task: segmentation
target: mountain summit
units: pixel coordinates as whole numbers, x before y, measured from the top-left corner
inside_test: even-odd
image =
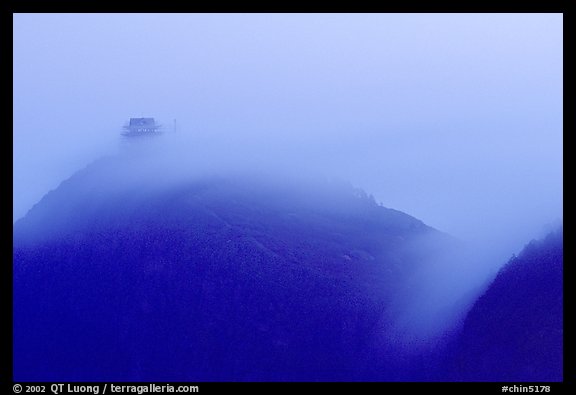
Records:
[[[410,287],[410,278],[432,257],[454,248],[454,239],[401,212],[383,207],[362,191],[340,182],[299,182],[294,179],[247,176],[217,176],[161,177],[154,165],[131,159],[107,158],[88,166],[50,192],[14,227],[14,367],[16,380],[35,381],[156,381],[377,380],[405,380],[387,334],[392,326],[394,298]]]

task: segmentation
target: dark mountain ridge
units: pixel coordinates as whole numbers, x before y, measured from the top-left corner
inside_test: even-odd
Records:
[[[517,257],[513,257],[500,271],[488,289],[476,302],[466,317],[462,330],[453,345],[453,350],[448,357],[452,379],[467,381],[503,381],[512,382],[526,381],[537,382],[562,381],[563,373],[563,231],[561,227],[541,240],[530,242]]]
[[[290,178],[276,179],[243,176],[165,177],[150,164],[123,158],[108,158],[88,166],[50,193],[14,226],[14,262],[15,378],[19,380],[72,381],[126,380],[167,381],[256,380],[407,380],[407,370],[391,344],[383,347],[382,340],[391,323],[390,309],[395,296],[407,286],[410,275],[430,258],[454,249],[457,243],[450,237],[401,212],[382,207],[363,192],[341,182],[301,183]]]
[[[458,241],[408,215],[377,204],[371,196],[347,183],[314,178],[231,173],[183,171],[147,158],[123,156],[101,159],[75,174],[46,196],[14,225],[14,369],[16,381],[484,381],[557,381],[562,379],[562,230],[531,244],[507,264],[485,290],[468,289],[458,284],[456,269],[465,272],[472,258]],[[427,335],[413,329],[437,326]]]

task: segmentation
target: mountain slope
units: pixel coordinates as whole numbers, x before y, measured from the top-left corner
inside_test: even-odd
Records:
[[[91,165],[51,192],[14,226],[14,360],[15,380],[73,381],[350,380],[406,380],[398,357],[381,344],[391,318],[387,319],[392,301],[415,271],[429,259],[455,247],[452,239],[406,214],[379,206],[363,192],[339,183],[315,183],[252,177],[162,177],[152,164],[111,157]]]
[[[475,304],[467,316],[461,335],[455,346],[456,350],[454,362],[454,379],[469,381],[562,381],[563,331],[562,265],[563,261],[563,238],[562,229],[547,236],[543,241],[531,241],[519,255],[508,262],[485,293]]]

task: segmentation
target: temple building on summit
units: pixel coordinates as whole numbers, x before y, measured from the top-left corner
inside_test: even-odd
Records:
[[[123,136],[128,137],[136,137],[153,136],[158,135],[162,133],[161,129],[161,125],[156,122],[154,118],[130,118],[129,122],[124,128]]]

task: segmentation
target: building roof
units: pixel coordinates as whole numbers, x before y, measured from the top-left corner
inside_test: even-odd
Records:
[[[130,118],[130,122],[129,124],[130,126],[151,127],[155,127],[156,125],[154,118]]]

